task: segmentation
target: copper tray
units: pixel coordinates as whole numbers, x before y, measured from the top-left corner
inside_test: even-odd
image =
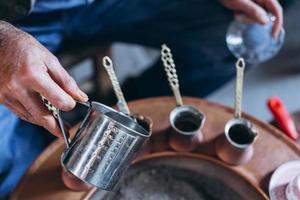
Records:
[[[275,169],[281,164],[291,160],[295,160],[300,158],[300,148],[290,141],[282,132],[270,125],[260,121],[244,113],[244,117],[251,121],[256,127],[259,132],[259,137],[254,146],[255,150],[253,158],[245,165],[237,167],[233,167],[223,164],[238,174],[242,177],[259,191],[264,191],[267,195],[267,187],[270,176]],[[67,189],[63,184],[60,177],[60,171],[61,169],[59,160],[61,153],[65,147],[63,141],[56,141],[47,148],[30,167],[12,194],[11,199],[49,200],[64,199],[83,199],[92,191],[75,192]],[[144,153],[138,159],[150,154],[157,152],[161,152],[170,150],[167,142],[166,131],[169,128],[168,115],[175,104],[174,98],[169,97],[161,97],[157,98],[152,98],[130,102],[129,106],[133,113],[138,113],[151,117],[154,123],[152,139],[146,148]],[[185,104],[191,104],[203,111],[207,115],[207,120],[203,129],[204,139],[204,143],[193,153],[202,154],[217,159],[214,151],[213,144],[216,138],[222,134],[225,124],[233,115],[233,110],[230,108],[195,98],[184,98]]]

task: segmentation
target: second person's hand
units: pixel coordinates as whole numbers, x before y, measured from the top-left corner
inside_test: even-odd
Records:
[[[283,21],[283,13],[281,5],[279,4],[277,0],[219,0],[225,7],[231,10],[232,10],[238,15],[242,14],[253,21],[263,24],[267,23],[269,19],[267,13],[268,12],[272,14],[272,15],[276,17],[272,31],[273,36],[276,37],[278,36],[282,27]]]

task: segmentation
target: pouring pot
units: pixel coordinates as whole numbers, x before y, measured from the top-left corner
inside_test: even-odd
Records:
[[[109,107],[97,102],[92,102],[83,104],[89,107],[88,111],[73,139],[69,139],[69,135],[65,129],[61,111],[58,111],[58,120],[65,139],[67,147],[61,157],[61,164],[66,170],[84,182],[105,190],[113,190],[122,174],[130,164],[133,159],[144,143],[150,137],[150,133],[141,126],[133,119]]]

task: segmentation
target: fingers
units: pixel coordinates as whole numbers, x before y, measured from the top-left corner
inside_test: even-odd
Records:
[[[279,35],[283,22],[283,13],[281,5],[279,4],[277,0],[254,0],[256,1],[248,0],[220,0],[221,3],[226,7],[230,9],[235,11],[237,13],[241,13],[245,15],[247,20],[245,21],[250,21],[247,19],[250,19],[254,21],[259,23],[264,24],[268,23],[269,19],[267,12],[269,12],[276,17],[272,31],[272,33],[273,37],[277,37]]]
[[[23,120],[25,121],[29,121],[30,115],[30,113],[28,113],[24,106],[17,100],[13,98],[11,98],[7,96],[6,96],[4,101],[3,102],[4,105],[10,109],[16,114]]]
[[[50,132],[59,137],[62,137],[60,129],[56,121],[53,117],[44,107],[38,100],[38,97],[33,94],[29,95],[25,94],[27,95],[22,94],[23,99],[26,99],[26,101],[23,101],[23,104],[18,100],[14,98],[7,96],[6,96],[4,101],[3,102],[4,105],[10,109],[22,119],[22,120],[42,126],[48,130]]]
[[[37,77],[32,78],[30,81],[30,88],[38,93],[42,95],[54,105],[55,107],[64,111],[68,111],[75,107],[76,103],[72,97],[67,93],[58,85],[53,81],[49,75],[44,73],[45,74],[41,74]]]
[[[65,91],[75,99],[79,101],[85,102],[88,101],[88,97],[84,92],[80,90],[78,86],[74,80],[66,71],[60,64],[56,57],[55,57],[51,59],[48,59],[46,65],[49,70],[48,73],[50,74],[51,78],[53,78],[55,82],[59,84]]]
[[[56,136],[62,138],[62,136],[60,128],[56,120],[49,111],[48,111],[43,103],[40,98],[38,94],[31,92],[25,91],[21,91],[23,92],[19,92],[18,97],[23,99],[22,104],[23,106],[29,114],[27,118],[25,120],[35,124],[38,125],[42,126],[48,130],[50,132]]]
[[[44,127],[45,128],[50,132],[55,135],[61,138],[62,138],[62,136],[60,128],[56,120],[53,116],[47,109],[39,97],[38,94],[34,93],[29,93],[25,96],[27,96],[27,100],[22,103],[33,118],[34,122],[39,125]]]
[[[234,16],[237,21],[239,21],[247,23],[256,23],[254,20],[241,13],[236,12],[235,14],[234,12]]]
[[[263,5],[265,8],[267,10],[273,14],[276,18],[274,22],[273,29],[272,28],[272,33],[273,37],[277,37],[279,35],[283,22],[283,13],[282,8],[278,2],[277,0],[265,0]]]
[[[240,13],[246,16],[246,18],[251,19],[251,20],[262,24],[266,24],[268,21],[269,20],[267,14],[263,8],[251,0],[220,0],[221,3],[227,8],[232,10],[236,13]]]
[[[254,21],[262,24],[266,24],[269,20],[268,16],[265,10],[260,6],[254,2],[252,1],[246,0],[242,0],[244,1],[238,1],[240,2],[236,5],[236,9],[241,12],[245,14],[246,16]]]

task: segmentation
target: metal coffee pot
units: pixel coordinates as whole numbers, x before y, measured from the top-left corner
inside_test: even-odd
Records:
[[[68,133],[65,129],[61,111],[58,110],[57,114],[57,118],[65,140],[67,147],[64,151],[61,157],[61,163],[64,168],[81,180],[96,187],[106,190],[113,190],[121,176],[145,142],[150,137],[150,133],[147,131],[132,118],[124,114],[102,104],[97,102],[82,103],[88,107],[88,111],[75,135],[73,139],[71,140]]]
[[[234,165],[242,165],[248,162],[252,157],[254,153],[254,149],[253,144],[256,139],[258,134],[255,128],[252,123],[247,120],[243,119],[237,119],[235,118],[228,121],[225,126],[225,130],[223,135],[216,141],[215,146],[216,152],[220,159],[229,164]]]
[[[204,125],[205,120],[206,116],[195,107],[190,105],[182,105],[180,106],[176,106],[170,113],[169,119],[171,127],[170,130],[171,136],[170,134],[169,144],[171,147],[173,149],[180,152],[187,152],[192,151],[197,148],[199,144],[203,139],[202,129]]]
[[[161,57],[168,80],[170,86],[173,92],[176,102],[176,106],[170,113],[169,119],[171,127],[170,132],[169,144],[172,149],[176,151],[185,152],[189,152],[195,150],[198,146],[203,140],[203,135],[201,131],[205,121],[206,117],[202,112],[195,107],[191,105],[184,105],[183,102],[179,87],[179,82],[175,64],[170,48],[165,44],[163,44],[161,50]]]
[[[225,128],[224,133],[221,138],[218,139],[215,144],[215,149],[217,154],[221,160],[230,164],[235,165],[241,165],[246,163],[252,158],[254,151],[253,145],[258,135],[257,131],[253,125],[249,120],[242,118],[242,112],[241,107],[242,101],[243,81],[245,65],[244,59],[240,58],[236,63],[236,73],[237,71],[236,80],[235,103],[235,109],[234,118],[230,120],[225,124]]]

